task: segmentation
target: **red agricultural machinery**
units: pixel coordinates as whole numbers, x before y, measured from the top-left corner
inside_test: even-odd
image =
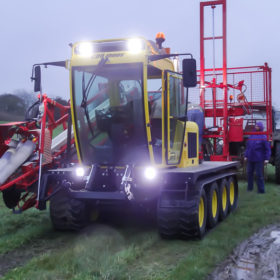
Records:
[[[196,89],[192,89],[190,96],[191,103],[200,104],[204,112],[203,153],[204,159],[212,161],[227,161],[238,160],[242,162],[247,140],[250,135],[264,134],[271,143],[272,155],[270,162],[276,167],[276,181],[280,184],[280,138],[278,134],[277,123],[279,114],[272,106],[271,69],[266,62],[263,66],[241,67],[227,68],[226,37],[226,0],[219,1],[200,2],[200,72],[199,70],[200,81]],[[211,42],[213,53],[213,68],[209,69],[205,69],[205,50],[209,41]],[[220,7],[220,13],[222,16],[221,24],[222,34],[216,35],[214,25],[216,8]],[[205,17],[212,13],[212,35],[205,36]],[[215,57],[218,53],[221,57],[223,68],[215,68]],[[261,121],[264,126],[264,131],[260,132],[255,131],[255,125],[257,121]],[[222,51],[218,52],[216,50],[217,41],[221,41]]]
[[[12,209],[16,212],[20,212],[28,209],[36,205],[38,189],[38,181],[40,182],[42,172],[51,168],[63,166],[68,160],[71,153],[71,146],[74,141],[71,134],[71,118],[69,118],[70,106],[64,106],[49,98],[45,94],[38,97],[40,99],[30,107],[26,115],[26,120],[21,122],[6,123],[0,125],[0,190],[3,195],[3,199],[7,207]],[[55,107],[60,113],[60,118],[55,121],[54,114]]]

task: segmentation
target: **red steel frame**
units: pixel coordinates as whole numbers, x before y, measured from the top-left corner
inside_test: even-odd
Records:
[[[218,1],[209,1],[200,3],[200,90],[200,104],[204,110],[205,102],[205,54],[204,56],[205,51],[204,44],[206,40],[222,40],[223,49],[222,53],[223,61],[222,73],[223,77],[222,87],[224,98],[223,114],[224,120],[222,133],[221,137],[222,137],[224,143],[227,143],[228,125],[228,119],[227,102],[228,98],[227,77],[227,67],[226,38],[227,33],[226,30],[226,0],[222,0]],[[204,23],[205,19],[204,12],[206,7],[210,7],[214,10],[218,4],[222,6],[222,36],[205,37],[204,27]],[[215,109],[216,101],[215,103],[216,95],[216,86],[215,88],[216,81],[214,77],[212,82],[213,86],[213,99],[214,108],[213,106],[214,120],[214,126],[216,126],[216,107]],[[228,145],[223,145],[223,157],[219,160],[229,160],[229,152]],[[214,137],[214,146],[216,146],[216,141]]]
[[[38,152],[40,159],[40,154],[44,154],[45,148],[45,141],[44,143],[46,129],[48,129],[50,133],[50,137],[52,138],[53,130],[62,124],[64,130],[67,129],[68,113],[69,115],[70,106],[64,106],[49,98],[48,98],[46,94],[42,94],[41,100],[44,107],[44,112],[39,124],[41,125],[41,144],[39,140],[40,133],[36,131],[37,127],[36,122],[37,121],[12,123],[8,124],[0,125],[0,134],[1,155],[9,148],[4,142],[8,142],[13,133],[4,133],[1,134],[1,130],[5,131],[7,132],[7,128],[11,128],[12,126],[16,126],[20,134],[26,137],[32,135],[36,135],[36,146],[35,152]],[[35,206],[37,195],[32,192],[30,198],[28,188],[38,180],[39,175],[38,171],[40,167],[39,159],[36,159],[30,166],[21,167],[19,174],[10,176],[10,177],[5,183],[0,186],[0,192],[15,186],[25,194],[21,198],[22,206],[18,205],[21,212],[31,207]],[[59,150],[54,152],[52,155],[51,163],[45,164],[49,167],[52,167],[58,157],[65,152],[68,144],[64,144]],[[54,111],[55,107],[59,109],[61,117],[57,120],[54,119]],[[74,139],[72,139],[70,144],[74,144]],[[2,137],[5,134],[6,140]]]
[[[231,118],[235,120],[235,118],[245,116],[249,114],[253,122],[258,121],[253,117],[253,112],[262,108],[262,112],[265,112],[265,126],[266,128],[264,132],[247,131],[243,130],[243,142],[248,135],[265,134],[268,140],[272,140],[272,134],[273,130],[272,123],[271,78],[271,70],[266,62],[263,66],[227,68],[227,59],[226,38],[227,34],[226,29],[226,0],[220,0],[218,1],[209,1],[200,3],[200,91],[200,104],[205,113],[205,119],[212,118],[213,127],[217,127],[217,131],[213,132],[210,130],[205,129],[204,138],[212,139],[214,153],[209,160],[231,160],[236,159],[230,155],[229,143],[231,141],[229,133],[229,129],[230,125],[229,120]],[[214,15],[214,10],[218,5],[222,5],[222,34],[219,36],[205,37],[204,22],[205,24],[205,8],[212,8]],[[205,41],[212,40],[214,45],[214,40],[222,40],[222,68],[217,68],[205,69]],[[228,90],[240,91],[239,96],[243,97],[242,105],[240,102],[233,102],[233,96],[228,96]],[[216,149],[217,139],[223,140],[223,150],[222,155],[216,155]],[[212,96],[211,100],[206,100],[206,88],[212,89]],[[249,86],[251,90],[249,96],[242,91],[244,85]],[[235,81],[235,77],[241,77],[249,74],[249,77],[245,82],[244,80]],[[233,77],[233,83],[228,85],[228,77]],[[218,94],[221,90],[223,92],[222,97]],[[222,123],[218,124],[217,121],[222,119]],[[262,84],[257,88],[259,80]],[[258,80],[254,79],[257,75]]]

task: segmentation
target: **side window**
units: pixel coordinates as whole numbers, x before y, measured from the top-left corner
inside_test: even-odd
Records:
[[[153,148],[155,162],[160,164],[162,161],[162,79],[148,79],[148,102],[150,118],[151,128],[151,133]]]
[[[167,159],[169,164],[178,164],[180,160],[181,151],[183,143],[184,137],[184,132],[185,126],[184,122],[179,120],[179,118],[185,116],[185,100],[186,96],[184,88],[182,84],[182,76],[178,74],[174,73],[167,73],[167,88],[168,100],[169,112],[167,118],[167,122],[168,130],[167,128],[168,151],[168,155]]]

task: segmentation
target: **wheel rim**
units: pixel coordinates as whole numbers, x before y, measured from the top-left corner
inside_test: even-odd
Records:
[[[212,214],[214,218],[216,217],[217,213],[218,206],[217,193],[215,189],[212,196]]]
[[[235,195],[234,182],[231,182],[230,185],[230,204],[233,205],[235,197]]]
[[[226,210],[227,202],[227,191],[225,186],[223,187],[222,196],[222,208],[224,212]]]
[[[199,227],[202,228],[204,223],[204,201],[202,197],[200,198],[199,209]]]

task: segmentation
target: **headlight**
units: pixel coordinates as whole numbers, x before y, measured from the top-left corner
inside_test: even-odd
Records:
[[[138,54],[142,49],[143,51],[143,41],[141,39],[137,38],[133,38],[133,39],[128,40],[127,45],[128,51],[133,54]]]
[[[85,169],[82,167],[77,167],[75,171],[76,172],[76,176],[79,177],[83,177],[85,174]]]
[[[157,172],[155,168],[153,167],[146,167],[144,171],[144,177],[149,180],[152,180],[156,178],[157,174]]]
[[[90,42],[82,42],[77,45],[76,50],[75,50],[78,55],[85,57],[91,57],[93,55],[94,51],[93,44]]]

